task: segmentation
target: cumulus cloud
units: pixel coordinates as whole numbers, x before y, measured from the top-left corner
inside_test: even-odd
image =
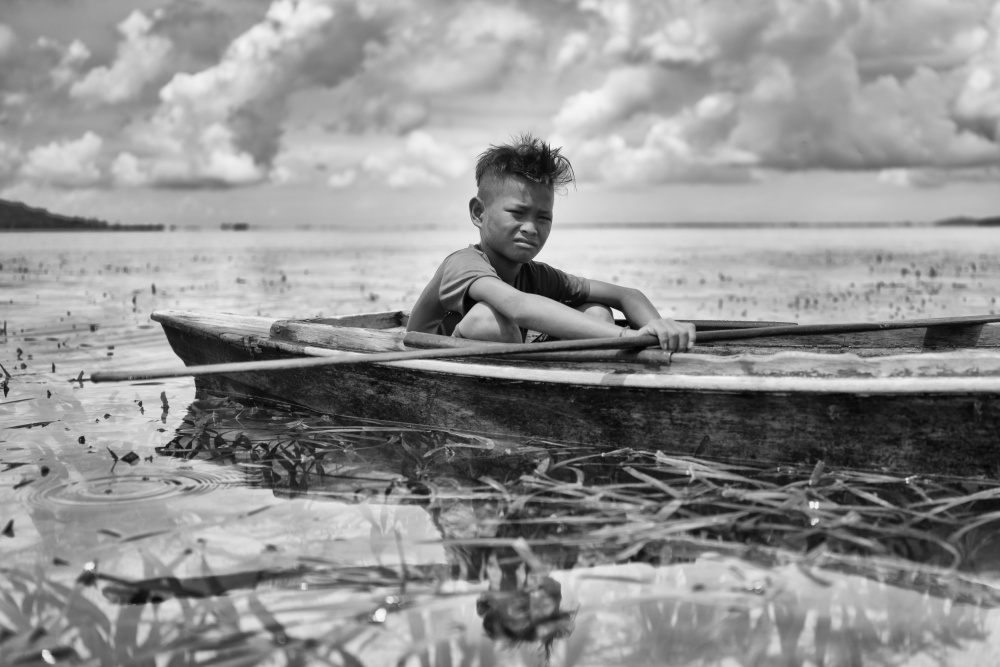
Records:
[[[16,147],[4,142],[0,139],[0,184],[4,183],[17,172],[21,161],[21,156],[20,152]]]
[[[246,22],[251,11],[259,11],[263,2],[227,3],[222,10],[199,0],[171,4],[149,15],[136,11],[117,27],[121,37],[112,62],[81,72],[91,53],[81,41],[66,48],[51,41],[46,48],[46,77],[90,110],[113,104],[134,118],[105,147],[116,152],[104,158],[114,183],[126,186],[177,187],[228,187],[281,179],[274,171],[292,100],[299,91],[323,87],[338,92],[320,122],[333,130],[352,133],[389,132],[405,135],[423,126],[454,97],[471,93],[489,95],[515,73],[545,74],[536,68],[546,56],[547,41],[542,19],[532,7],[498,3],[397,0],[375,3],[364,0],[271,0],[256,21]],[[401,188],[418,181],[437,182],[445,171],[402,168],[390,181]],[[41,103],[43,96],[31,91],[28,98]],[[154,84],[160,86],[155,100],[150,100]],[[36,91],[39,86],[27,83],[24,88]]]
[[[50,76],[56,88],[61,88],[69,84],[79,76],[79,67],[91,57],[91,52],[85,44],[78,40],[74,40],[64,51],[59,61],[50,71]]]
[[[619,3],[584,1],[580,6],[603,20],[603,49],[609,70],[601,85],[567,97],[553,121],[570,154],[583,155],[581,176],[633,182],[728,179],[752,174],[751,169],[838,169],[842,170],[957,169],[1000,164],[1000,63],[998,29],[1000,7],[986,2],[954,3],[941,0],[917,0],[916,6],[849,0],[728,4],[679,1],[671,4],[637,1]]]
[[[911,0],[906,3],[865,3],[864,16],[847,37],[850,50],[857,55],[859,71],[868,79],[888,75],[904,78],[920,67],[945,70],[961,66],[982,49],[989,33],[983,23],[985,2],[958,3],[941,0]]]
[[[591,37],[588,32],[577,30],[565,35],[560,42],[555,57],[555,69],[561,71],[575,65],[579,65],[587,60],[592,47]]]
[[[995,142],[962,129],[949,111],[955,85],[925,67],[903,81],[890,77],[882,77],[868,84],[859,83],[854,69],[830,66],[831,59],[804,72],[789,71],[786,79],[793,88],[774,94],[743,96],[737,127],[728,138],[732,143],[758,155],[762,163],[781,169],[831,168],[836,169],[872,169],[919,166],[957,167],[987,163],[1000,159],[1000,152]]]
[[[413,93],[428,94],[487,89],[508,71],[519,66],[522,57],[530,57],[532,49],[540,45],[544,32],[537,18],[514,6],[482,2],[469,2],[458,5],[456,10],[444,4],[445,14],[440,10],[421,17],[418,8],[410,14],[420,28],[415,30],[406,20],[397,23],[392,33],[393,39],[383,47],[374,46],[370,66],[381,71],[398,85]]]
[[[641,141],[632,145],[616,134],[584,141],[578,147],[574,160],[578,176],[582,179],[591,179],[622,184],[644,184],[662,182],[744,182],[755,180],[758,176],[754,168],[759,161],[755,155],[715,140],[726,133],[732,122],[732,101],[726,96],[711,96],[702,99],[695,107],[669,118],[657,118],[650,124]]]
[[[357,169],[350,168],[331,174],[326,182],[328,186],[335,189],[342,189],[350,186],[357,180]]]
[[[183,0],[166,3],[153,13],[154,25],[150,32],[168,39],[174,46],[172,59],[178,71],[197,71],[218,63],[228,47],[234,40],[260,22],[271,4],[271,0]]]
[[[8,26],[0,22],[0,61],[4,60],[8,54],[12,52],[15,40],[15,35],[13,30]]]
[[[455,112],[455,104],[465,105],[473,96],[504,98],[503,91],[511,85],[532,88],[532,105],[549,104],[544,82],[556,73],[549,71],[547,64],[551,42],[562,28],[558,8],[550,8],[551,16],[538,11],[539,6],[479,1],[459,3],[436,0],[398,0],[387,10],[384,2],[369,6],[383,8],[383,16],[368,19],[384,26],[378,38],[366,43],[364,60],[356,75],[337,86],[337,94],[325,125],[331,130],[353,132],[387,132],[404,135],[429,123],[435,115],[439,117]],[[463,111],[473,115],[489,103]]]
[[[50,70],[57,65],[62,58],[66,57],[66,47],[52,40],[42,38],[31,40],[19,36],[13,27],[0,23],[0,103],[0,107],[5,106],[4,100],[15,100],[15,106],[28,107],[35,97],[44,97],[46,91],[51,85]]]
[[[993,7],[988,23],[988,29],[984,29],[984,46],[970,60],[964,82],[955,102],[955,106],[958,117],[972,128],[994,142],[1000,142],[1000,2]]]
[[[126,152],[118,154],[111,164],[110,171],[114,182],[120,185],[128,187],[135,187],[148,185],[150,182],[150,177],[141,167],[138,159],[133,154]]]
[[[985,168],[951,169],[891,169],[880,171],[877,178],[880,182],[899,187],[921,189],[939,188],[949,184],[962,182],[971,183],[995,183],[1000,184],[1000,167],[987,167]]]
[[[364,57],[364,46],[373,29],[362,22],[352,8],[321,0],[274,0],[263,20],[232,41],[218,64],[194,73],[178,73],[160,90],[160,104],[151,117],[128,128],[136,148],[123,158],[122,171],[130,182],[172,186],[243,185],[265,180],[278,149],[289,96],[298,90],[317,85],[330,85],[356,72]]]
[[[939,170],[899,169],[888,169],[880,171],[877,178],[880,182],[904,188],[911,188],[924,189],[941,187],[946,184],[947,180],[943,172]]]
[[[117,104],[135,98],[145,86],[166,71],[172,48],[171,40],[149,33],[154,22],[136,9],[117,28],[124,38],[118,49],[115,61],[109,66],[96,67],[88,72],[84,78],[70,86],[70,96],[91,103]]]
[[[361,163],[362,170],[373,176],[381,177],[390,188],[403,189],[422,186],[440,187],[448,180],[467,174],[471,166],[471,159],[465,152],[452,145],[438,140],[425,131],[414,131],[408,135],[401,149],[371,155]]]
[[[429,120],[431,112],[427,102],[419,96],[412,96],[397,86],[386,86],[360,75],[344,82],[331,93],[327,101],[331,110],[325,117],[322,124],[328,131],[353,133],[380,132],[402,135],[421,127]]]
[[[559,130],[572,136],[581,135],[590,137],[601,134],[642,111],[649,110],[653,105],[661,73],[654,69],[639,67],[622,67],[611,72],[600,89],[578,92],[566,99],[554,121]]]
[[[52,143],[37,147],[29,151],[21,168],[21,173],[30,180],[66,187],[95,185],[100,181],[102,176],[98,162],[103,144],[103,139],[92,132],[87,132],[78,139]]]
[[[562,143],[582,177],[618,183],[752,181],[768,170],[867,170],[889,179],[932,182],[930,174],[990,168],[1000,163],[1000,7],[996,0],[910,0],[904,3],[863,0],[708,2],[697,0],[572,0],[556,3],[430,0],[184,0],[147,14],[136,11],[120,24],[115,58],[86,72],[92,55],[109,52],[96,44],[24,44],[0,24],[0,122],[17,131],[23,155],[34,142],[67,135],[66,130],[46,135],[42,126],[67,108],[96,121],[88,127],[105,139],[90,166],[101,165],[113,183],[133,187],[230,187],[291,179],[286,136],[317,136],[318,127],[338,133],[404,137],[404,147],[393,154],[341,155],[328,162],[342,171],[321,177],[331,187],[345,187],[375,177],[396,188],[444,184],[469,157],[431,137],[425,127],[449,127],[450,136],[482,136],[531,129]],[[294,178],[319,178],[307,167]]]
[[[162,149],[153,157],[136,155],[130,152],[119,153],[112,163],[112,174],[118,184],[129,186],[163,185],[177,187],[222,187],[255,183],[267,177],[250,154],[237,148],[232,130],[221,124],[217,123],[185,133],[183,139],[190,142],[194,152],[185,152],[185,143],[175,142],[168,134],[158,137],[149,137],[161,142],[158,147]]]

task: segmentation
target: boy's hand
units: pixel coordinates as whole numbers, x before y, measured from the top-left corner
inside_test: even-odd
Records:
[[[657,337],[662,349],[669,352],[688,351],[694,347],[696,338],[695,325],[690,323],[682,323],[666,318],[652,320],[639,330],[629,330],[625,336],[652,335]]]

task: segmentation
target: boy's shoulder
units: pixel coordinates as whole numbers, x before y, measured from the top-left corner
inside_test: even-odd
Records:
[[[448,259],[457,256],[471,256],[469,257],[479,256],[485,258],[486,256],[484,252],[475,244],[470,244],[465,247],[454,251],[448,255],[445,259]]]
[[[490,264],[487,256],[480,248],[473,244],[471,244],[466,247],[456,250],[447,255],[442,261],[441,265],[444,266],[455,262],[462,263],[477,263],[484,262],[488,265]]]

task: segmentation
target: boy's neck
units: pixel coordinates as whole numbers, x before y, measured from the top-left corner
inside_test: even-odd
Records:
[[[513,261],[500,255],[484,244],[480,242],[475,246],[486,255],[492,267],[496,270],[498,275],[503,282],[513,285],[515,279],[518,274],[523,263]]]

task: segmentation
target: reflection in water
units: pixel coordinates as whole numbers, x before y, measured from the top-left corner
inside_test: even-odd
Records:
[[[222,595],[237,589],[253,589],[261,585],[280,581],[291,582],[301,579],[302,568],[291,571],[280,571],[262,570],[213,575],[202,577],[176,577],[168,576],[132,581],[106,574],[95,572],[92,578],[108,583],[102,588],[102,593],[108,600],[120,604],[158,604],[169,599],[186,598],[205,598]]]
[[[192,405],[176,436],[158,452],[173,457],[204,459],[243,468],[250,484],[271,489],[276,496],[369,502],[375,499],[391,504],[423,507],[442,536],[448,567],[415,568],[402,564],[410,581],[437,582],[443,578],[473,582],[487,581],[489,588],[479,596],[476,607],[487,636],[517,644],[536,641],[546,652],[554,639],[570,634],[572,614],[561,609],[561,585],[544,572],[573,568],[579,548],[553,542],[548,526],[529,520],[535,509],[506,502],[502,489],[517,486],[518,480],[551,458],[552,449],[573,450],[549,443],[523,444],[433,430],[384,425],[345,425],[328,416],[299,411],[289,406],[241,404],[233,400],[202,395]],[[251,588],[275,578],[287,580],[290,572],[241,573],[225,579],[117,581],[110,595],[128,603],[163,600],[166,596],[220,595],[220,587]]]
[[[726,464],[635,450],[604,452],[583,446],[537,441],[514,441],[384,423],[344,421],[278,404],[242,404],[230,398],[201,397],[193,403],[175,438],[157,451],[168,456],[203,459],[237,466],[248,483],[271,489],[276,496],[336,499],[351,502],[375,498],[388,504],[421,506],[428,511],[448,544],[455,577],[477,580],[483,577],[487,557],[507,549],[501,560],[524,559],[507,545],[519,539],[556,569],[571,568],[581,556],[590,565],[627,560],[664,564],[691,559],[672,537],[683,534],[728,542],[799,551],[902,557],[914,562],[978,572],[1000,570],[995,514],[1000,508],[1000,482],[985,480],[895,476],[817,468],[804,481],[801,469]]]
[[[983,481],[900,478],[863,473],[752,468],[629,450],[607,453],[553,443],[517,442],[395,425],[349,422],[276,404],[248,404],[204,395],[194,402],[174,438],[158,451],[165,456],[212,461],[241,471],[248,485],[269,490],[277,497],[422,508],[439,532],[447,563],[410,565],[402,552],[398,566],[355,567],[319,560],[291,569],[236,573],[222,577],[109,582],[104,595],[132,604],[176,597],[199,597],[265,585],[398,586],[399,593],[363,615],[370,623],[384,623],[405,607],[407,587],[443,591],[458,585],[480,584],[475,608],[486,636],[512,646],[533,645],[546,657],[557,639],[567,639],[563,657],[580,650],[580,641],[599,643],[591,627],[600,609],[587,611],[582,639],[576,639],[580,606],[596,599],[614,600],[617,624],[627,623],[640,651],[669,653],[687,645],[692,660],[707,656],[705,641],[726,633],[725,656],[741,655],[750,644],[777,633],[795,654],[805,632],[821,656],[848,655],[872,639],[865,627],[886,623],[896,633],[867,647],[876,655],[919,650],[949,636],[983,638],[982,620],[968,610],[992,608],[1000,599],[994,589],[960,572],[995,570],[997,484]],[[919,620],[894,621],[907,615],[890,600],[924,599],[927,593],[942,597]],[[665,581],[680,563],[719,573],[700,581]],[[875,603],[856,590],[857,581],[891,585],[892,595]],[[704,558],[709,551],[741,559],[718,570]],[[822,613],[807,627],[809,587]],[[562,588],[571,580],[576,590],[567,608]],[[873,603],[885,605],[885,618],[871,617]],[[643,564],[653,570],[606,570]],[[797,580],[793,600],[786,599],[790,580]],[[761,608],[771,619],[765,625],[758,618]],[[630,621],[629,606],[639,614]]]
[[[82,475],[57,459],[47,459],[51,472],[19,490],[36,526],[47,526],[53,543],[73,545],[91,558],[74,588],[78,564],[57,563],[50,576],[0,567],[0,661],[46,655],[124,665],[168,653],[196,665],[198,655],[342,664],[404,663],[445,665],[532,664],[894,664],[919,653],[961,650],[967,664],[976,641],[989,650],[1000,596],[995,586],[999,484],[991,481],[893,477],[874,474],[734,465],[632,450],[604,453],[580,446],[506,440],[397,425],[343,420],[272,403],[247,404],[205,395],[196,399],[153,461],[127,466],[108,457]],[[102,495],[113,521],[97,524],[87,516]],[[12,476],[30,467],[24,456],[7,464]],[[21,540],[31,525],[26,516],[15,525]]]
[[[574,614],[561,609],[562,597],[561,583],[550,577],[544,576],[518,585],[514,583],[511,588],[485,592],[477,600],[477,614],[482,617],[484,630],[490,639],[503,639],[515,645],[526,642],[538,642],[547,656],[554,640],[570,635]]]

